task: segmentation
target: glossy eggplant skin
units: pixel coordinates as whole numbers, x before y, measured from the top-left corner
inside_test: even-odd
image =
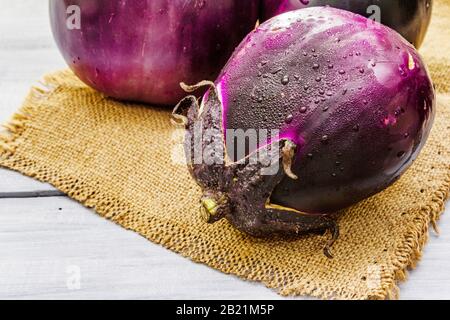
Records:
[[[263,21],[282,13],[293,10],[315,6],[329,6],[350,11],[364,16],[369,18],[376,13],[380,14],[381,21],[380,22],[390,27],[398,32],[418,49],[421,45],[425,37],[431,18],[433,0],[303,0],[263,0],[261,17]],[[378,6],[379,10],[375,7],[370,6]]]
[[[347,207],[383,190],[397,180],[413,162],[424,145],[431,129],[435,112],[435,92],[426,67],[416,49],[397,33],[381,24],[376,28],[367,28],[367,19],[347,11],[333,8],[314,7],[286,13],[264,23],[247,37],[236,50],[216,82],[222,96],[224,115],[223,122],[227,129],[241,129],[245,131],[253,129],[279,129],[281,138],[289,139],[297,145],[297,153],[292,169],[299,179],[284,178],[271,194],[273,203],[307,213],[331,213]]]
[[[223,0],[217,1],[195,0],[132,0],[128,1],[108,0],[50,0],[49,5],[52,30],[58,46],[69,66],[82,81],[106,95],[123,100],[129,100],[161,105],[172,105],[179,101],[186,93],[180,88],[179,82],[194,83],[205,79],[214,80],[237,45],[254,27],[258,19],[260,0]],[[68,28],[67,23],[79,7],[80,28]]]

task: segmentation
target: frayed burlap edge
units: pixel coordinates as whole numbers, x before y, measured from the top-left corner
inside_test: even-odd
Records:
[[[20,144],[23,136],[35,113],[39,111],[41,104],[52,94],[58,91],[57,85],[65,73],[61,74],[51,74],[45,77],[38,86],[33,87],[19,111],[14,114],[9,122],[2,126],[7,130],[0,133],[0,165],[10,169],[19,171],[24,174],[37,180],[49,183],[69,196],[89,208],[93,209],[100,215],[130,230],[127,220],[130,212],[139,212],[139,208],[134,208],[133,203],[127,203],[128,208],[118,212],[111,210],[109,199],[113,200],[114,196],[102,194],[101,199],[97,197],[96,187],[80,184],[78,178],[61,175],[56,171],[41,164],[31,163],[29,159],[19,158],[14,152]],[[269,279],[259,279],[253,276],[250,280],[262,282],[269,288],[275,289],[282,295],[307,295],[319,298],[350,299],[357,298],[378,300],[399,298],[399,283],[406,280],[408,276],[408,270],[415,268],[422,255],[422,251],[429,238],[429,228],[430,224],[438,233],[437,222],[445,209],[445,202],[449,199],[450,183],[450,165],[449,173],[446,177],[442,186],[432,194],[431,199],[420,209],[420,216],[416,217],[414,227],[406,235],[403,243],[397,250],[393,264],[395,267],[394,272],[383,272],[381,276],[381,283],[379,288],[373,291],[366,297],[354,297],[348,292],[337,293],[334,297],[327,296],[323,288],[313,288],[299,287],[287,290],[277,286],[277,282]],[[173,235],[187,232],[181,228],[172,226],[172,231],[165,234],[160,234],[156,237],[150,235],[166,222],[153,216],[150,227],[144,230],[134,230],[146,238],[178,253],[196,262],[200,262],[199,257],[195,253],[195,247],[188,250],[174,248],[172,241]],[[85,189],[84,196],[76,192],[77,187]],[[211,264],[211,266],[225,273],[220,265]],[[242,279],[249,280],[242,275],[237,274]]]

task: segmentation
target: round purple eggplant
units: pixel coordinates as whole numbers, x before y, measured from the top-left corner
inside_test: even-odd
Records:
[[[181,101],[173,115],[187,127],[186,153],[192,175],[203,189],[202,207],[207,221],[211,223],[226,217],[238,229],[255,236],[288,235],[331,229],[334,241],[339,233],[334,217],[336,213],[385,189],[399,178],[417,157],[428,137],[435,115],[435,92],[425,65],[413,46],[391,29],[348,11],[327,7],[315,7],[285,13],[267,21],[246,37],[234,53],[215,83],[205,82],[195,86],[184,86],[188,92],[205,85],[211,86],[199,105],[195,96],[190,96]],[[250,143],[247,136],[236,143],[236,130],[257,133],[257,143]],[[209,155],[200,162],[199,149],[202,156]]]
[[[97,0],[50,0],[50,13],[52,29],[57,43],[66,61],[78,77],[88,85],[114,98],[164,105],[175,105],[185,94],[178,85],[182,81],[194,83],[204,79],[215,79],[237,45],[254,27],[258,18],[259,0],[223,0],[217,1],[195,0],[145,0],[123,1]]]
[[[430,22],[432,9],[433,0],[330,0],[263,0],[262,11],[261,18],[266,20],[276,15],[289,11],[315,6],[329,6],[350,11],[364,16],[373,18],[397,31],[417,48],[421,45],[425,36]]]

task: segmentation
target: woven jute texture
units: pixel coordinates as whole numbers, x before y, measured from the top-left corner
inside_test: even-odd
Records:
[[[170,122],[169,110],[140,105],[120,103],[107,98],[82,84],[70,71],[62,71],[46,76],[40,86],[34,87],[21,108],[6,125],[6,130],[0,138],[0,164],[42,181],[48,182],[101,215],[158,243],[193,260],[248,280],[259,281],[285,295],[309,295],[322,298],[347,299],[382,299],[398,297],[398,282],[406,279],[408,269],[414,267],[428,238],[429,226],[435,224],[443,210],[450,188],[450,132],[449,59],[450,1],[438,1],[429,35],[422,52],[428,62],[439,93],[436,121],[427,145],[415,163],[397,183],[385,191],[343,212],[339,220],[341,236],[333,248],[334,259],[327,259],[321,250],[329,236],[309,235],[291,241],[254,239],[235,230],[225,221],[212,225],[204,224],[199,215],[199,203],[200,191],[183,164],[177,164],[181,151],[182,132],[176,131]]]

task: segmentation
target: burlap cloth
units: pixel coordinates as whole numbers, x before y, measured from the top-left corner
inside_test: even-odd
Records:
[[[313,235],[290,241],[253,239],[235,230],[225,221],[211,226],[203,223],[199,216],[199,189],[191,178],[185,166],[173,162],[180,150],[180,133],[174,133],[168,110],[117,102],[109,99],[82,84],[70,71],[59,72],[46,76],[41,86],[33,88],[20,110],[6,126],[7,130],[0,138],[0,164],[42,181],[48,182],[101,215],[195,261],[206,264],[223,272],[237,275],[245,279],[259,281],[285,295],[309,295],[324,298],[349,299],[373,299],[396,298],[398,294],[397,282],[406,278],[407,269],[415,266],[428,237],[429,225],[435,223],[443,211],[450,187],[450,97],[449,93],[450,1],[441,0],[436,3],[433,20],[426,44],[421,51],[427,61],[439,92],[436,121],[429,142],[411,169],[394,185],[387,190],[345,211],[340,219],[341,236],[333,248],[335,257],[332,261],[324,256],[322,250],[327,237]]]

